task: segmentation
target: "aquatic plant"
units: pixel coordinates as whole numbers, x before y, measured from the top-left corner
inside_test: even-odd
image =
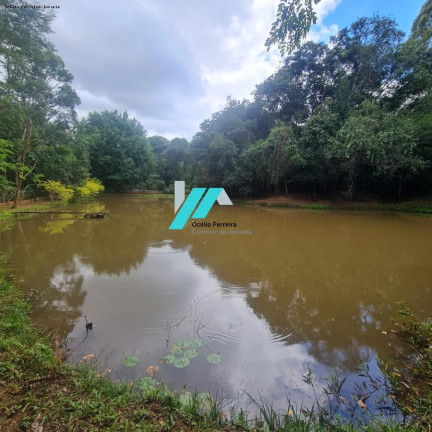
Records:
[[[215,364],[220,362],[221,360],[221,354],[217,353],[212,353],[214,354],[210,354],[207,358],[207,361],[210,363]]]
[[[166,364],[172,364],[178,368],[183,368],[190,364],[190,360],[198,356],[198,351],[194,348],[200,348],[203,344],[202,339],[196,339],[190,340],[184,339],[179,341],[171,347],[170,354],[166,355],[164,359]]]
[[[131,367],[136,366],[139,362],[139,357],[134,355],[131,355],[124,357],[122,361],[122,364],[127,367]]]

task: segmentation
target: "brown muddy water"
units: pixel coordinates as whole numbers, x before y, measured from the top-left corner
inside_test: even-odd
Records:
[[[208,234],[206,228],[192,228],[190,221],[183,231],[175,232],[168,229],[174,216],[173,200],[144,198],[137,196],[108,196],[91,209],[109,211],[111,216],[101,220],[91,220],[69,215],[39,215],[18,219],[0,234],[0,251],[7,253],[10,262],[34,306],[33,319],[52,333],[67,338],[71,361],[79,361],[86,355],[94,353],[102,369],[110,368],[113,377],[129,381],[146,375],[148,366],[159,366],[156,378],[175,388],[217,394],[227,404],[239,404],[248,409],[249,394],[270,402],[277,408],[285,408],[287,398],[299,405],[313,403],[311,389],[303,380],[308,366],[317,378],[318,388],[325,383],[325,378],[333,366],[339,366],[348,377],[344,393],[349,397],[361,363],[368,363],[373,374],[380,375],[376,360],[399,356],[402,348],[397,338],[381,333],[388,330],[397,310],[396,302],[403,299],[422,319],[432,316],[432,218],[392,214],[322,212],[237,206],[213,208],[205,221],[235,222],[240,233]],[[162,362],[173,351],[172,361],[185,356],[184,340],[193,341],[189,360],[171,364]],[[130,355],[138,356],[140,362],[134,367],[125,367],[121,360]],[[85,316],[94,326],[87,334]],[[213,357],[217,364],[207,361],[210,354],[221,354]]]

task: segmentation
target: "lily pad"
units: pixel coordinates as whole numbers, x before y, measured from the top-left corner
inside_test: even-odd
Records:
[[[210,354],[207,358],[207,361],[210,363],[215,364],[220,362],[221,360],[221,354],[217,353],[212,353],[214,354]]]
[[[174,363],[173,363],[175,367],[179,368],[183,368],[187,366],[190,362],[189,358],[185,357],[179,357],[175,359]]]
[[[203,340],[201,339],[194,339],[190,341],[189,346],[192,348],[198,348],[202,346],[203,344]]]
[[[134,355],[123,357],[122,364],[127,367],[131,367],[136,366],[139,362],[139,357]]]
[[[173,353],[173,355],[182,353],[183,349],[177,345],[175,345],[173,346],[172,347],[170,351],[172,355]]]
[[[190,341],[185,339],[183,340],[178,341],[176,345],[180,348],[183,349],[185,349],[189,347],[190,345]]]
[[[170,354],[166,356],[165,356],[164,360],[166,364],[173,364],[176,358],[175,355],[171,354]]]
[[[192,359],[198,356],[198,352],[194,349],[189,349],[191,350],[186,350],[184,353],[184,357],[189,358],[187,359]]]

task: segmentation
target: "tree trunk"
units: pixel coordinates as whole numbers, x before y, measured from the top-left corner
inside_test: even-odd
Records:
[[[17,208],[19,203],[20,203],[21,188],[22,184],[22,180],[19,174],[20,173],[16,171],[15,174],[15,186],[16,188],[14,202],[12,208]]]
[[[20,202],[22,182],[22,178],[24,175],[24,171],[26,156],[30,148],[31,141],[32,125],[32,120],[29,116],[25,127],[23,133],[22,141],[24,142],[24,147],[21,153],[18,158],[17,163],[15,170],[15,185],[16,189],[14,203],[12,208],[17,208]]]

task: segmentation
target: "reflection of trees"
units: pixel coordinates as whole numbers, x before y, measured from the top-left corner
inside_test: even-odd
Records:
[[[79,269],[76,262],[72,260],[65,264],[59,265],[55,270],[50,282],[41,294],[40,301],[36,302],[33,309],[33,313],[36,322],[46,325],[45,321],[49,322],[51,327],[55,333],[60,333],[67,334],[71,332],[74,326],[74,321],[81,316],[80,309],[84,302],[86,295],[82,290],[82,286],[85,278],[79,273]],[[36,295],[36,299],[40,296]]]
[[[150,243],[161,239],[161,233],[166,231],[168,221],[159,221],[171,217],[172,207],[170,202],[159,203],[146,199],[125,199],[107,198],[111,215],[101,220],[78,218],[74,219],[69,215],[46,215],[16,221],[12,229],[1,234],[8,249],[9,260],[22,278],[27,290],[32,290],[34,299],[44,299],[35,304],[34,316],[37,321],[49,320],[51,326],[56,326],[57,332],[71,332],[74,322],[80,315],[79,310],[85,301],[85,293],[81,291],[84,280],[81,268],[77,261],[89,265],[96,273],[113,274],[119,275],[128,272],[144,260]],[[77,211],[95,211],[88,207],[78,206]],[[166,211],[169,205],[170,210],[169,215]]]
[[[266,320],[275,334],[290,334],[289,343],[306,342],[310,344],[310,352],[318,361],[328,364],[338,364],[350,369],[356,368],[360,361],[368,359],[373,349],[382,358],[392,353],[381,331],[387,329],[395,312],[395,302],[406,299],[414,310],[428,312],[432,306],[432,299],[428,292],[432,271],[429,258],[432,251],[432,246],[425,236],[431,229],[430,223],[410,230],[410,222],[396,217],[351,215],[319,214],[279,211],[262,211],[259,218],[254,217],[254,209],[246,209],[241,221],[241,229],[251,228],[254,233],[251,237],[206,237],[205,241],[194,241],[191,255],[199,265],[209,267],[225,286],[248,286],[246,300],[258,316]],[[400,228],[396,225],[403,222]]]

